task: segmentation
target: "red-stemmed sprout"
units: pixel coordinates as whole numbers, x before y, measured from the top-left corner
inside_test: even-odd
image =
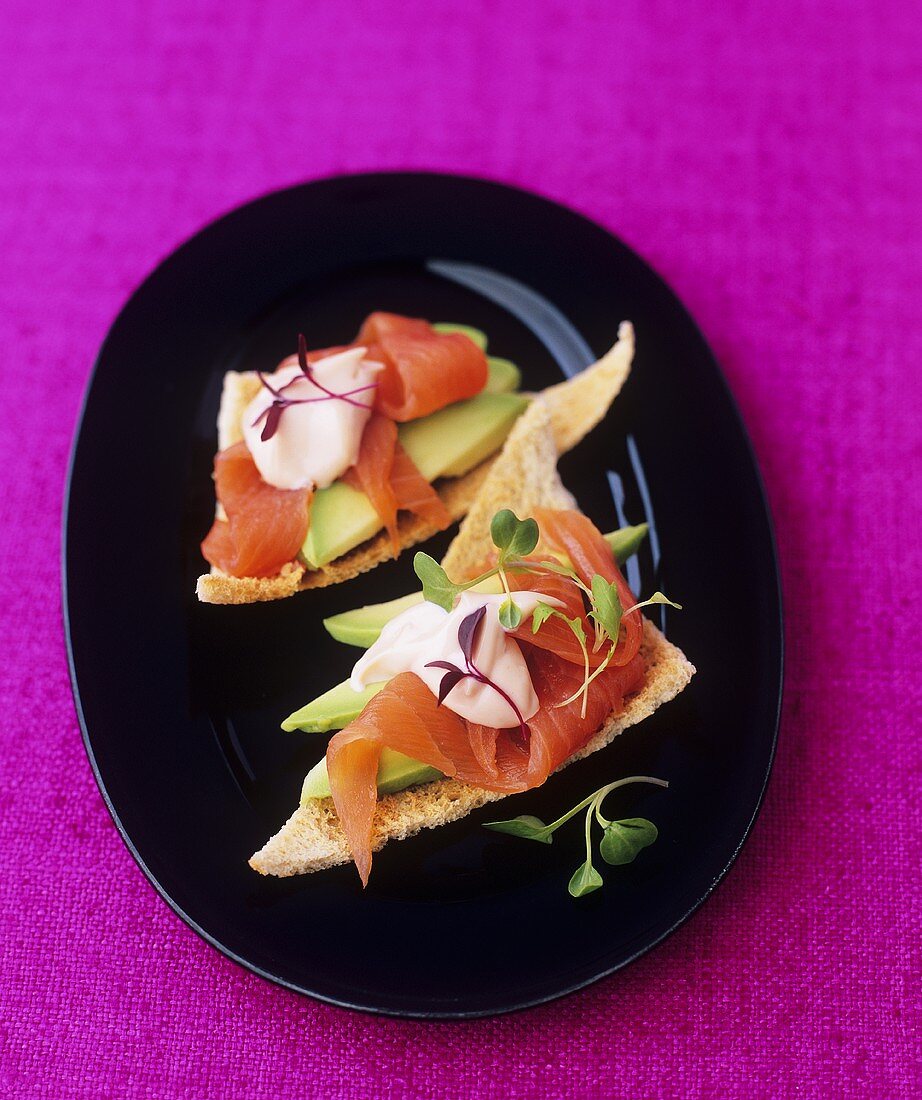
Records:
[[[509,706],[517,719],[519,729],[512,735],[514,742],[527,751],[529,730],[520,710],[514,701],[504,689],[480,671],[473,662],[473,654],[478,632],[486,611],[486,606],[482,605],[461,620],[458,631],[458,639],[465,661],[465,669],[461,668],[451,662],[439,660],[427,663],[426,668],[438,668],[446,670],[439,684],[438,705],[442,705],[445,699],[455,686],[464,679],[470,678],[493,689]]]
[[[376,382],[341,393],[332,391],[319,382],[308,361],[305,336],[299,333],[298,342],[298,361],[302,373],[324,396],[320,397],[294,398],[285,396],[285,391],[301,378],[297,376],[278,388],[273,387],[261,371],[256,372],[261,384],[273,397],[273,401],[253,422],[251,426],[256,427],[261,421],[265,421],[260,437],[263,442],[270,440],[277,431],[282,413],[288,406],[321,402],[336,399],[362,409],[371,409],[372,405],[354,399],[355,395],[378,388]]]

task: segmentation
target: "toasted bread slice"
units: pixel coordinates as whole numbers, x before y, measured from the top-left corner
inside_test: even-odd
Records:
[[[634,329],[629,322],[620,323],[617,342],[600,360],[574,377],[545,389],[541,395],[547,405],[557,454],[571,450],[603,418],[628,376],[634,352]],[[319,569],[308,569],[299,562],[288,563],[278,575],[266,578],[231,577],[214,568],[198,579],[196,593],[202,603],[239,604],[283,598],[309,588],[317,588],[344,581],[369,570],[393,556],[388,532],[382,531],[359,546]],[[225,377],[218,420],[219,451],[242,440],[241,420],[244,411],[261,386],[255,373],[229,372]],[[497,459],[495,454],[461,477],[440,479],[435,486],[453,519],[461,519],[472,506]],[[424,541],[438,531],[432,525],[409,513],[400,513],[398,527],[402,550]]]
[[[537,507],[573,508],[576,502],[561,482],[556,467],[557,454],[552,412],[546,399],[537,398],[517,422],[442,563],[451,575],[479,568],[493,548],[489,531],[491,518],[499,508],[508,507],[524,518]],[[281,829],[249,861],[259,873],[284,877],[320,870],[350,861],[349,849],[331,798],[312,800],[297,809]],[[432,828],[459,819],[479,807],[507,796],[471,786],[455,779],[444,779],[415,786],[379,799],[375,816],[373,848],[378,851],[390,839],[405,839],[426,828]],[[642,689],[627,700],[624,710],[610,716],[591,740],[563,766],[605,747],[623,730],[638,723],[685,688],[695,671],[685,655],[645,619],[642,651],[646,672]]]

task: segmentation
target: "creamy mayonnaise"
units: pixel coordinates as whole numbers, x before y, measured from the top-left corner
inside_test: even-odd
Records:
[[[274,435],[264,442],[261,437],[266,418],[261,416],[273,403],[273,394],[263,386],[243,413],[243,434],[245,443],[264,481],[280,489],[326,488],[357,461],[363,430],[371,414],[375,391],[371,388],[351,397],[352,403],[335,398],[285,406]],[[365,348],[355,348],[334,354],[316,362],[311,369],[316,380],[333,393],[344,393],[373,384],[382,365],[366,359]],[[286,361],[266,379],[276,392],[285,387],[282,396],[287,399],[324,398],[325,394],[302,373],[297,363]]]
[[[526,721],[537,712],[539,704],[527,666],[518,642],[508,634],[499,621],[498,610],[506,596],[464,592],[450,613],[428,600],[409,608],[386,624],[379,637],[354,666],[350,681],[352,689],[358,691],[370,684],[387,680],[403,672],[412,672],[421,678],[436,696],[445,670],[425,667],[433,660],[447,661],[465,670],[465,659],[458,640],[458,629],[463,619],[482,606],[486,607],[473,653],[473,663],[480,672],[509,695]],[[445,698],[443,705],[467,720],[495,728],[518,726],[518,718],[509,703],[491,686],[467,677],[457,684]],[[560,601],[532,591],[518,591],[512,597],[526,620],[540,601],[559,606]]]

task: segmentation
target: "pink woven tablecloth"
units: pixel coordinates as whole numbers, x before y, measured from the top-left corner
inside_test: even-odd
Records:
[[[0,1086],[13,1096],[710,1096],[907,1097],[919,1095],[919,507],[922,14],[914,1],[832,3],[476,2],[226,3],[5,0],[0,13],[0,463],[0,685],[2,804],[0,819]],[[266,190],[324,174],[406,166],[480,174],[522,185],[578,207],[624,237],[665,275],[703,326],[742,406],[764,471],[779,535],[787,613],[787,688],[779,755],[767,803],[750,842],[724,886],[687,927],[624,973],[559,1003],[505,1019],[435,1025],[371,1018],[323,1006],[268,984],[222,957],[179,921],[146,883],[112,826],[86,761],[71,700],[61,627],[58,550],[65,463],[82,392],[97,348],[122,301],[159,259],[213,216]]]

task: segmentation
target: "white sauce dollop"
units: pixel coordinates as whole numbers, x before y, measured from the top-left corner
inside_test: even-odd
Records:
[[[351,687],[357,691],[373,683],[388,680],[402,672],[413,672],[423,680],[436,697],[445,669],[425,667],[434,660],[447,661],[462,669],[467,667],[458,639],[458,630],[464,618],[482,606],[486,607],[473,652],[473,663],[480,672],[508,695],[526,721],[538,711],[539,704],[527,666],[518,642],[499,623],[498,610],[506,596],[464,592],[451,612],[427,601],[408,609],[386,624],[379,637],[355,665],[350,680]],[[494,687],[466,676],[449,692],[442,705],[469,721],[500,729],[518,726],[519,721],[512,707]],[[533,591],[518,591],[512,597],[526,621],[540,601],[559,606],[559,601]]]
[[[273,394],[263,387],[243,413],[243,434],[245,443],[264,482],[281,489],[326,488],[357,461],[363,430],[370,417],[375,391],[370,389],[352,396],[351,403],[337,398],[290,405],[283,409],[276,432],[268,441],[261,440],[266,417],[260,418],[273,402]],[[333,393],[344,393],[373,384],[382,365],[366,359],[365,348],[356,348],[330,355],[311,366],[314,377]],[[290,399],[325,398],[325,393],[302,374],[299,364],[286,361],[267,379],[276,392],[286,385],[283,396]]]

